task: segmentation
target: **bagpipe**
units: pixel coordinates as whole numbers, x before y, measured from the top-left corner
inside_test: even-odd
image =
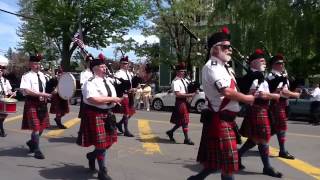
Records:
[[[200,91],[200,83],[193,81],[194,82],[190,82],[187,86],[187,93],[194,93],[198,91],[199,89]]]

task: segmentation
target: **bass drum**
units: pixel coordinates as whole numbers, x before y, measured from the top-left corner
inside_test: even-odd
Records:
[[[63,73],[59,79],[58,84],[58,93],[61,98],[65,100],[69,100],[70,99],[74,96],[76,89],[76,81],[74,77],[71,73]]]

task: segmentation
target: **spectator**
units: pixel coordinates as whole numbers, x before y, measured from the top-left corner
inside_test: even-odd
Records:
[[[134,104],[135,108],[140,109],[141,109],[142,91],[143,93],[143,91],[140,84],[139,84],[136,91],[135,96],[135,101],[134,99],[135,105]]]
[[[143,90],[143,95],[144,109],[145,107],[147,111],[150,111],[150,100],[152,96],[151,93],[152,89],[150,85],[150,84],[147,83],[144,87]]]

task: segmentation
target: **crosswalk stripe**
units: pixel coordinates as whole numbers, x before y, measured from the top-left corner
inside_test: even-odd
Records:
[[[13,117],[7,118],[5,119],[4,123],[8,123],[14,121],[19,120],[23,118],[23,115],[18,115]]]
[[[62,135],[66,129],[57,129],[55,130],[51,130],[44,135],[44,137],[49,138],[51,138],[58,137]],[[64,127],[65,126],[68,128],[70,128],[74,126],[79,123],[80,123],[80,119],[79,118],[76,118],[69,120],[64,123]]]
[[[157,153],[158,153],[162,154],[160,148],[160,147],[157,142],[157,137],[153,134],[148,120],[144,120],[140,119],[138,121],[138,125],[140,137],[142,142],[143,149],[145,150],[145,154],[150,155]]]

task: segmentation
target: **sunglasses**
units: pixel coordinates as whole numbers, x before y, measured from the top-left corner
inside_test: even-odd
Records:
[[[227,45],[226,45],[221,44],[216,46],[219,46],[224,50],[232,48],[232,45]]]

